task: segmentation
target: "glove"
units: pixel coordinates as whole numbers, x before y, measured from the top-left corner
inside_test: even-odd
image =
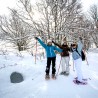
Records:
[[[53,43],[54,43],[53,39],[52,42]]]
[[[36,40],[38,40],[38,37],[35,37]]]
[[[82,40],[82,37],[79,37],[80,40]]]

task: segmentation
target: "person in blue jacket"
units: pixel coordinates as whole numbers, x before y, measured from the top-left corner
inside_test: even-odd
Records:
[[[74,43],[71,45],[72,55],[73,58],[76,71],[77,75],[76,82],[78,85],[79,83],[86,84],[86,83],[83,79],[82,68],[81,70],[82,62],[81,54],[82,56],[81,51],[83,50],[83,46],[82,39],[80,36],[79,39],[78,43]]]
[[[45,73],[46,71],[45,79],[49,79],[51,77],[49,76],[51,61],[52,63],[52,78],[56,78],[55,74],[56,70],[55,65],[56,57],[55,50],[59,52],[62,52],[63,50],[59,48],[57,48],[57,47],[52,45],[52,40],[48,39],[47,42],[47,44],[45,44],[42,40],[37,37],[35,37],[36,41],[37,39],[39,43],[43,46],[46,51],[47,59],[47,64],[46,69]]]

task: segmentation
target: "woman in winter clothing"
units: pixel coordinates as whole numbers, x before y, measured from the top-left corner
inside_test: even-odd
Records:
[[[81,54],[82,56],[81,52],[83,48],[83,45],[80,39],[79,40],[78,44],[75,43],[71,45],[72,55],[74,62],[75,67],[77,75],[76,83],[84,83],[85,85],[85,81],[83,81],[82,68],[81,70],[82,62]]]
[[[56,78],[55,77],[56,68],[55,67],[56,55],[54,51],[57,50],[58,52],[62,52],[62,50],[54,46],[52,46],[52,41],[51,40],[47,40],[47,44],[46,44],[41,40],[39,38],[35,37],[36,41],[37,39],[41,45],[45,48],[47,57],[47,61],[46,72],[45,78],[47,79],[48,78],[49,80],[50,76],[49,76],[51,61],[52,63],[52,78]]]
[[[70,72],[69,65],[69,61],[70,59],[69,54],[70,48],[68,46],[66,41],[63,42],[62,45],[58,44],[53,41],[52,42],[60,48],[64,50],[63,51],[61,54],[62,59],[61,57],[62,61],[61,60],[62,64],[61,62],[62,68],[61,76],[62,75],[69,75],[69,70]],[[65,69],[65,65],[66,63],[66,67]]]

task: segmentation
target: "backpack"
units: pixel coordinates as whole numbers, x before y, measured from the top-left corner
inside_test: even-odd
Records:
[[[81,57],[83,62],[84,60],[85,62],[85,55],[83,51],[81,51],[81,56],[79,53],[76,47],[76,51]]]
[[[85,61],[85,55],[83,51],[81,51],[81,55],[79,53],[77,49],[77,47],[75,51],[81,56],[82,60],[83,61]],[[73,52],[72,48],[71,51]]]

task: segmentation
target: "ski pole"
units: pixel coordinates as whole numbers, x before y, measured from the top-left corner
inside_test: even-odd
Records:
[[[37,39],[36,42],[36,47],[35,58],[35,64],[36,64],[37,52]]]
[[[75,71],[74,66],[74,59],[73,62],[73,71]]]

